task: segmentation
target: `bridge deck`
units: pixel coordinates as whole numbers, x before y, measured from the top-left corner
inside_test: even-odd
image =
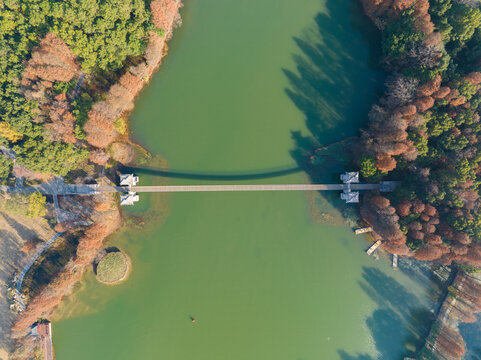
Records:
[[[297,184],[295,185],[208,185],[172,186],[138,186],[132,187],[132,191],[139,192],[217,192],[240,191],[308,191],[331,190],[343,191],[343,184]]]
[[[96,184],[85,184],[75,185],[52,181],[49,183],[21,188],[12,188],[1,186],[0,190],[8,192],[29,192],[38,191],[47,195],[91,195],[97,193],[105,193],[126,192],[130,191],[139,192],[218,192],[241,191],[342,191],[347,188],[347,184],[293,184],[271,185],[176,185],[154,186],[134,186],[130,188],[126,186],[100,186]],[[350,184],[351,191],[374,190],[379,190],[383,191],[383,186],[380,184]]]
[[[280,184],[278,185],[177,185],[155,186],[133,186],[130,191],[139,192],[209,192],[252,191],[342,191],[348,186],[344,184]],[[356,184],[356,186],[351,185],[351,190],[377,190],[381,189],[381,184]],[[96,191],[103,192],[125,192],[129,191],[127,187],[98,187]]]

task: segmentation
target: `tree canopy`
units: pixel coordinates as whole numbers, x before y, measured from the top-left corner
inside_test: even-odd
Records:
[[[481,215],[479,211],[481,190],[481,144],[479,140],[481,129],[480,107],[481,103],[481,13],[480,4],[448,0],[432,0],[429,3],[417,0],[411,8],[399,9],[397,13],[386,13],[379,23],[383,29],[383,57],[386,67],[393,75],[387,78],[385,93],[369,114],[369,126],[362,134],[361,142],[362,150],[357,160],[362,176],[372,179],[388,175],[390,179],[402,180],[402,185],[389,194],[367,196],[361,210],[362,218],[372,225],[375,231],[385,242],[385,248],[395,253],[415,257],[422,260],[439,260],[447,265],[454,261],[481,266]],[[424,15],[425,8],[420,5],[429,5],[429,15]],[[371,4],[370,13],[377,14],[375,5]],[[430,26],[425,21],[432,21]]]
[[[15,148],[18,154],[18,163],[34,171],[63,175],[74,167],[78,161],[87,157],[86,151],[47,136],[42,121],[33,121],[37,116],[38,103],[36,97],[25,97],[26,90],[21,83],[25,60],[32,56],[32,51],[48,33],[54,33],[63,40],[77,58],[83,71],[88,73],[109,74],[122,68],[128,59],[141,55],[145,50],[150,31],[154,30],[150,11],[143,0],[8,0],[0,3],[0,141],[7,146]],[[91,98],[87,99],[85,93],[73,105],[73,115],[76,120],[75,133],[78,140],[86,137],[82,129],[92,102]],[[71,91],[75,87],[76,79],[67,82],[57,81],[52,86],[53,95]]]
[[[12,169],[13,165],[13,160],[9,159],[7,159],[4,155],[0,153],[0,181],[7,179]]]

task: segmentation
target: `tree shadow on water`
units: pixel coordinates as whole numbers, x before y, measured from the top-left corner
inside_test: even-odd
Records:
[[[297,70],[282,69],[290,82],[285,92],[293,102],[305,115],[310,141],[294,132],[293,137],[296,143],[293,155],[296,159],[299,150],[311,151],[314,145],[324,145],[356,134],[360,126],[365,123],[368,111],[375,99],[375,91],[383,77],[381,72],[374,72],[369,61],[369,47],[366,40],[373,44],[378,42],[367,22],[363,19],[362,10],[357,0],[327,0],[326,7],[329,13],[320,13],[315,16],[313,26],[304,32],[302,36],[293,38],[300,52],[293,55]]]
[[[378,269],[371,267],[364,267],[362,276],[363,280],[358,283],[365,293],[381,307],[395,309],[400,313],[406,314],[408,310],[420,304],[418,298],[407,290],[398,282],[393,278],[385,274]]]
[[[350,355],[346,352],[342,350],[341,349],[338,353],[341,360],[374,360],[374,358],[370,356],[365,354],[351,355]]]
[[[366,320],[366,325],[370,332],[377,354],[376,359],[399,359],[403,356],[413,355],[417,348],[421,346],[429,330],[429,326],[434,319],[432,312],[422,304],[418,297],[409,291],[393,278],[385,274],[376,268],[363,267],[363,280],[358,283],[365,293],[379,306]],[[370,359],[369,355],[363,354],[350,355],[345,350],[339,350],[339,357],[344,360],[359,360]]]
[[[385,360],[390,359],[400,359],[399,348],[400,347],[399,338],[404,330],[401,317],[394,311],[386,309],[379,309],[366,319],[366,324],[371,334],[378,355],[374,358],[367,354],[361,354],[351,355],[342,349],[337,352],[342,360],[368,360],[381,359]]]
[[[339,172],[357,170],[352,166],[351,155],[359,129],[366,123],[368,111],[376,99],[376,94],[381,88],[384,75],[372,60],[375,56],[373,49],[379,49],[380,34],[363,14],[362,8],[358,0],[326,0],[326,11],[315,16],[311,25],[299,36],[293,38],[298,50],[292,55],[295,65],[293,69],[286,68],[282,69],[290,85],[284,91],[298,109],[304,114],[307,133],[294,129],[291,134],[294,145],[290,152],[299,167],[309,175],[313,183],[330,183],[339,181]],[[339,194],[323,192],[317,211],[323,212],[331,206],[343,212],[346,206],[339,198]]]
[[[477,321],[474,323],[461,323],[459,327],[461,335],[462,335],[466,343],[466,351],[465,359],[470,360],[481,360],[481,313],[476,315]]]

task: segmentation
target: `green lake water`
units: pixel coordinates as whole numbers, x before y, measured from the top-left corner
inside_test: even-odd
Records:
[[[126,283],[113,287],[98,284],[90,272],[60,310],[53,325],[55,353],[58,360],[96,359],[237,360],[401,359],[423,333],[432,305],[429,280],[423,273],[401,263],[403,271],[393,271],[388,261],[374,259],[363,253],[368,244],[362,237],[356,237],[347,225],[323,225],[313,220],[308,194],[301,192],[261,192],[257,193],[197,193],[141,195],[141,203],[127,212],[145,216],[169,208],[165,221],[152,220],[144,231],[127,230],[112,237],[110,243],[123,249],[132,257],[133,270]],[[312,142],[327,144],[357,133],[384,77],[369,66],[371,33],[356,0],[187,0],[182,12],[184,24],[175,34],[160,70],[138,100],[131,121],[133,138],[153,153],[164,155],[172,169],[200,174],[220,172],[226,174],[253,173],[296,166],[294,153]],[[299,172],[281,177],[235,182],[240,183],[306,183],[306,175]],[[196,184],[227,183],[218,181],[156,178],[140,174],[142,183]],[[337,215],[346,205],[331,200],[339,194],[315,199],[316,204]],[[336,179],[335,168],[326,167],[326,179]]]

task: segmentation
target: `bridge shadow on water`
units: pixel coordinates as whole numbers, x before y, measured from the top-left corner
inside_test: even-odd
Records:
[[[289,175],[303,171],[299,166],[294,165],[292,166],[249,173],[201,173],[184,171],[156,169],[145,167],[126,167],[122,168],[122,171],[127,172],[157,176],[169,178],[200,180],[225,181],[232,181],[251,180],[271,178]]]
[[[363,15],[361,6],[357,0],[326,0],[327,13],[317,13],[311,26],[299,36],[293,38],[298,50],[293,56],[295,69],[282,69],[290,84],[285,90],[286,95],[305,116],[305,120],[309,133],[305,134],[295,130],[291,134],[295,146],[289,151],[297,165],[257,172],[239,173],[202,173],[187,171],[153,169],[148,167],[128,167],[123,170],[144,174],[172,178],[199,180],[228,181],[254,180],[278,177],[304,171],[308,173],[314,183],[330,183],[339,181],[339,172],[346,170],[345,160],[348,156],[335,150],[327,163],[322,166],[312,166],[308,159],[315,149],[341,141],[347,137],[352,137],[358,133],[358,129],[365,123],[370,106],[374,103],[376,90],[382,84],[383,74],[379,72],[373,59],[378,59],[375,49],[379,49],[380,38],[378,33]],[[327,196],[334,198],[338,198],[338,193]]]

